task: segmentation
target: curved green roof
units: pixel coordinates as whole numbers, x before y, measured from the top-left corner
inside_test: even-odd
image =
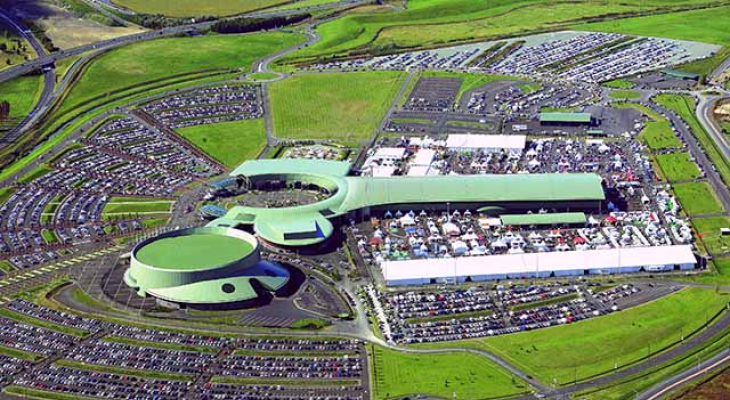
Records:
[[[295,207],[270,209],[241,206],[235,207],[222,217],[211,222],[209,227],[234,227],[240,225],[251,225],[259,236],[268,241],[278,244],[294,246],[314,244],[324,241],[334,230],[328,219],[369,207],[402,204],[447,203],[471,203],[487,205],[516,202],[600,201],[605,199],[600,176],[593,174],[524,174],[502,175],[449,175],[418,177],[395,177],[381,178],[346,176],[351,166],[346,162],[307,160],[255,160],[246,162],[233,171],[232,175],[263,176],[275,176],[279,179],[300,180],[316,182],[334,192],[332,196],[319,202]]]
[[[176,270],[192,270],[214,268],[243,258],[249,255],[255,249],[250,243],[235,237],[213,234],[197,234],[191,235],[161,238],[142,247],[136,252],[136,258],[141,262],[156,268]]]
[[[288,282],[288,277],[275,277],[263,276],[259,277],[239,276],[213,280],[203,281],[193,283],[185,285],[152,289],[148,290],[149,294],[161,299],[175,302],[191,304],[220,304],[247,301],[256,298],[257,294],[252,285],[251,280],[255,279],[269,290],[274,291],[284,286]]]

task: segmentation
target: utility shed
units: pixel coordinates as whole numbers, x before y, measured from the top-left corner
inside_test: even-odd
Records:
[[[568,212],[564,213],[546,213],[542,214],[538,213],[526,214],[511,214],[501,215],[501,219],[503,226],[509,226],[550,225],[585,225],[586,221],[586,217],[584,213],[580,212]]]

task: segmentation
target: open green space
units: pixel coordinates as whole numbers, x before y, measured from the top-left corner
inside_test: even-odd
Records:
[[[638,92],[627,90],[616,90],[618,91],[614,91],[610,92],[608,96],[612,98],[619,99],[637,99],[641,97],[641,94]]]
[[[277,10],[285,10],[297,8],[309,7],[332,3],[336,3],[341,0],[300,0],[292,3],[276,7]]]
[[[519,0],[476,1],[470,0],[410,0],[405,9],[394,10],[388,7],[367,7],[348,13],[343,17],[319,25],[316,30],[322,36],[322,40],[289,56],[288,60],[298,62],[314,61],[330,55],[378,54],[422,46],[444,46],[455,42],[489,40],[547,30],[557,30],[578,25],[587,19],[604,17],[615,18],[648,13],[681,5],[707,3],[699,0],[638,0],[595,2],[585,0],[565,3],[546,0],[523,1]]]
[[[683,208],[688,214],[693,215],[722,212],[723,208],[716,196],[709,183],[705,182],[688,182],[684,183],[673,184],[673,189]]]
[[[266,131],[264,118],[203,125],[176,129],[180,135],[201,150],[227,167],[232,168],[247,160],[256,158],[266,146]]]
[[[689,153],[683,152],[678,153],[658,154],[656,157],[658,163],[666,178],[671,181],[688,180],[696,179],[700,177],[700,170],[695,162],[691,160]]]
[[[602,83],[602,86],[609,88],[618,89],[631,89],[635,86],[634,83],[628,80],[624,79],[613,79],[615,80],[607,81]]]
[[[486,358],[473,353],[457,352],[426,354],[405,353],[373,345],[370,350],[372,357],[373,390],[375,399],[391,399],[422,394],[444,398],[450,398],[455,394],[460,399],[480,399],[508,397],[529,391],[529,386]]]
[[[701,360],[706,360],[727,348],[730,343],[730,331],[726,330],[696,347],[676,358],[657,366],[649,368],[641,372],[603,386],[595,387],[575,393],[574,398],[589,400],[628,400],[634,398],[636,393],[640,393],[684,371],[690,370]]]
[[[111,336],[105,336],[102,340],[106,342],[119,343],[134,346],[153,348],[160,349],[182,351],[208,353],[215,353],[219,350],[215,347],[197,346],[192,346],[183,344],[148,341],[140,340],[124,337],[109,335]]]
[[[94,59],[70,91],[58,112],[61,115],[91,100],[109,93],[128,89],[149,82],[178,75],[220,69],[236,69],[249,70],[255,60],[264,56],[294,45],[303,39],[300,34],[273,32],[247,35],[208,35],[193,37],[182,37],[166,38],[136,43],[113,50]]]
[[[730,218],[723,216],[719,216],[717,217],[697,218],[692,220],[692,223],[695,228],[700,239],[704,243],[705,247],[710,254],[722,254],[730,249],[730,236],[725,236],[721,235],[720,230],[722,228],[730,228]]]
[[[301,139],[356,139],[369,138],[376,130],[403,82],[405,74],[401,72],[382,71],[384,72],[361,72],[302,74],[291,76],[286,79],[272,83],[269,88],[273,122],[275,136],[280,138]]]
[[[148,265],[163,269],[195,270],[216,267],[241,259],[252,252],[253,246],[247,242],[234,237],[212,234],[196,234],[192,235],[165,238],[159,239],[141,248],[136,254],[136,258],[141,262]]]
[[[52,171],[54,169],[48,165],[44,163],[45,164],[41,164],[18,179],[18,182],[22,184],[27,184],[38,178],[39,178]]]
[[[127,200],[120,198],[112,198],[104,207],[102,213],[103,215],[112,214],[120,215],[121,214],[141,214],[164,213],[170,213],[171,208],[174,201],[150,198],[141,199]]]
[[[679,292],[640,306],[573,324],[502,336],[443,344],[418,345],[418,347],[466,347],[487,350],[502,357],[527,373],[545,382],[552,382],[555,378],[558,384],[562,385],[612,371],[615,365],[622,366],[634,363],[679,342],[683,334],[686,337],[703,326],[708,319],[724,308],[730,299],[730,295],[716,293],[713,289],[688,288]]]
[[[13,271],[15,269],[12,265],[8,260],[0,260],[0,271],[5,272],[5,273]]]
[[[17,359],[33,361],[41,359],[44,356],[38,354],[3,346],[0,346],[0,355],[4,355],[10,357],[17,358]]]
[[[665,107],[674,111],[686,122],[704,150],[710,160],[714,165],[726,184],[730,184],[730,161],[723,156],[714,140],[710,137],[709,133],[705,130],[697,119],[694,112],[694,100],[691,96],[674,94],[660,94],[655,97],[655,102],[661,106]]]
[[[0,83],[0,101],[7,101],[10,105],[10,112],[9,117],[6,121],[0,120],[0,131],[5,130],[9,130],[12,128],[30,113],[41,94],[43,89],[43,79],[41,75],[23,76]]]
[[[525,94],[530,94],[539,90],[542,88],[542,85],[538,83],[530,83],[526,84],[522,84],[518,86],[521,91]]]
[[[14,65],[19,64],[36,57],[36,54],[32,46],[24,39],[16,35],[16,30],[9,30],[5,20],[0,20],[0,70],[12,67]]]
[[[205,1],[193,0],[178,0],[174,1],[166,0],[111,0],[115,4],[137,12],[147,14],[160,14],[171,17],[217,16],[227,16],[245,13],[251,11],[275,6],[292,1],[290,0],[209,0]]]
[[[16,189],[12,187],[2,187],[4,188],[0,188],[0,205],[4,204],[15,192]]]
[[[91,400],[98,399],[95,397],[88,397],[75,394],[66,394],[58,392],[54,392],[43,390],[34,389],[22,386],[11,385],[4,388],[3,391],[10,394],[22,397],[21,398],[45,400]]]

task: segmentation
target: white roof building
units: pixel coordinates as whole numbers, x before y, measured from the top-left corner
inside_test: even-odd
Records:
[[[422,148],[417,151],[413,160],[410,164],[412,166],[430,166],[434,159],[436,155],[436,151],[429,149]]]
[[[479,281],[540,277],[594,275],[624,273],[646,271],[664,271],[693,269],[697,262],[690,245],[672,245],[674,246],[617,248],[598,250],[513,254],[439,259],[424,259],[400,261],[384,261],[381,265],[381,270],[388,285],[415,285],[419,284]]]
[[[446,147],[451,150],[462,151],[473,151],[477,150],[496,151],[503,149],[514,152],[521,152],[526,146],[526,135],[498,135],[476,134],[450,134],[447,139],[446,143]]]
[[[393,161],[404,159],[405,155],[406,149],[401,147],[383,147],[378,149],[372,159],[384,161],[386,160]]]

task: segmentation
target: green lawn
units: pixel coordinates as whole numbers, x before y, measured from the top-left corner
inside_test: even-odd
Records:
[[[512,396],[528,391],[530,387],[486,358],[475,354],[459,352],[428,354],[410,354],[375,346],[372,347],[373,385],[374,396],[376,400],[425,394],[442,398],[451,398],[455,394],[457,399],[482,399]]]
[[[194,0],[112,0],[113,3],[138,12],[148,14],[161,14],[172,17],[211,16],[227,16],[239,14],[263,8],[271,7],[288,2],[292,0],[208,0],[204,1]]]
[[[9,122],[0,122],[0,131],[5,129],[9,130],[13,127],[30,113],[39,98],[43,88],[43,80],[42,76],[22,76],[2,83],[0,83],[0,101],[8,101],[10,104],[10,115]]]
[[[78,108],[82,103],[111,92],[123,90],[148,82],[170,77],[174,75],[224,68],[241,68],[247,71],[256,59],[294,45],[303,39],[299,34],[273,32],[247,35],[207,35],[195,37],[165,38],[137,43],[110,51],[93,61],[87,70],[73,87],[58,113],[60,115]]]
[[[627,90],[616,90],[618,91],[613,91],[609,93],[609,97],[617,99],[637,99],[641,98],[641,93],[633,91]]]
[[[730,228],[730,218],[726,217],[709,217],[707,218],[701,218],[693,219],[692,222],[707,250],[711,254],[721,254],[730,249],[730,236],[723,236],[719,233],[721,228]],[[730,273],[730,270],[726,271]]]
[[[153,213],[169,213],[174,201],[170,200],[150,198],[126,198],[119,197],[113,198],[105,205],[102,214],[134,214],[138,213],[142,214]]]
[[[363,72],[300,74],[272,83],[269,90],[275,136],[280,138],[303,139],[360,139],[369,138],[377,128],[402,84],[405,76],[403,72]]]
[[[194,145],[227,167],[232,168],[247,160],[256,158],[266,146],[266,135],[265,122],[262,118],[215,124],[203,125],[177,129],[179,134]]]
[[[665,94],[660,94],[655,97],[655,102],[661,106],[673,110],[688,124],[694,135],[698,140],[726,184],[730,184],[730,161],[725,158],[719,150],[716,143],[705,130],[697,119],[694,112],[695,107],[693,98],[687,95]]]
[[[634,83],[625,79],[614,79],[616,80],[607,81],[602,83],[602,86],[609,88],[620,89],[631,89],[634,87]]]
[[[530,94],[541,89],[542,85],[538,83],[530,83],[528,84],[523,84],[519,85],[519,89],[525,94]]]
[[[660,154],[656,156],[657,161],[666,178],[671,181],[686,180],[690,180],[698,178],[700,175],[699,167],[690,159],[690,155],[685,152],[678,153]]]
[[[683,208],[689,215],[696,215],[710,213],[722,212],[723,208],[708,182],[690,182],[688,183],[681,183],[673,185],[673,189]]]
[[[0,70],[12,67],[14,65],[19,64],[36,57],[36,54],[33,48],[26,40],[16,36],[15,30],[9,31],[7,26],[5,20],[0,20],[0,44],[5,45],[6,49],[4,50],[0,50]]]
[[[688,288],[676,293],[647,304],[604,316],[573,324],[489,338],[451,343],[433,344],[426,347],[469,347],[487,350],[499,355],[529,374],[545,382],[552,382],[555,378],[559,385],[571,383],[575,377],[579,380],[610,372],[615,364],[621,366],[636,362],[664,347],[678,343],[681,334],[687,335],[702,326],[707,318],[725,307],[730,299],[730,295],[717,294],[713,289]]]

